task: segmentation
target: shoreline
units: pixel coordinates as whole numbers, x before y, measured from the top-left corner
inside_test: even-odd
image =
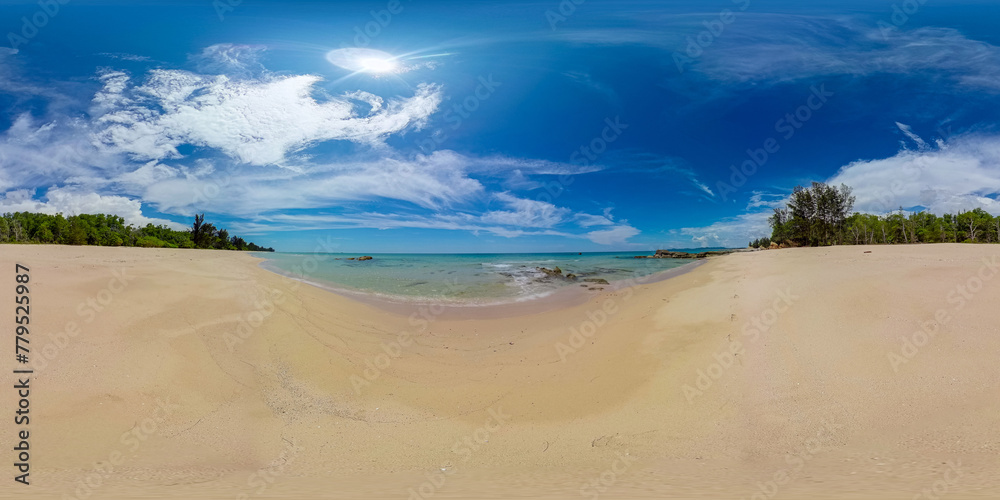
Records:
[[[263,270],[378,309],[403,316],[408,316],[416,312],[432,309],[435,316],[444,319],[494,319],[542,313],[582,305],[595,298],[632,286],[656,283],[685,274],[704,264],[710,259],[721,257],[717,256],[700,259],[672,268],[656,272],[633,279],[614,280],[605,285],[597,285],[603,289],[591,291],[575,285],[580,283],[567,284],[545,294],[501,301],[481,303],[458,303],[446,300],[438,301],[422,297],[415,300],[408,300],[399,296],[339,287],[299,276],[268,265],[269,259],[253,256],[260,261],[257,266]]]

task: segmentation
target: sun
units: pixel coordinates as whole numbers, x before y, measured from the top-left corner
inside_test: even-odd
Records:
[[[372,58],[363,58],[358,61],[362,68],[362,71],[370,73],[391,73],[396,71],[400,68],[398,64],[394,59]]]
[[[353,72],[359,73],[382,74],[397,73],[403,70],[396,57],[388,53],[379,50],[363,48],[344,48],[332,50],[326,54],[326,58],[330,63]]]

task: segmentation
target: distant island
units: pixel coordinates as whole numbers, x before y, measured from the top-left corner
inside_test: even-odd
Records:
[[[800,246],[810,246],[933,243],[1000,243],[1000,216],[994,217],[981,208],[940,216],[924,211],[911,212],[907,215],[901,206],[897,211],[882,216],[852,212],[855,199],[849,186],[834,187],[814,181],[811,187],[796,186],[785,208],[775,208],[769,222],[772,229],[772,236],[750,241],[749,246],[753,248],[780,248]]]
[[[147,224],[144,228],[126,224],[121,216],[102,214],[83,214],[65,217],[61,214],[52,215],[39,213],[18,212],[4,214],[0,219],[0,243],[50,244],[137,247],[156,248],[188,248],[268,252],[274,252],[273,248],[260,246],[237,236],[230,236],[226,229],[218,229],[213,224],[204,222],[204,214],[196,215],[190,230],[179,231],[160,225]]]

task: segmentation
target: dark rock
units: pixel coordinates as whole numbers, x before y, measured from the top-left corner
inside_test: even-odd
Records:
[[[540,267],[535,269],[545,274],[549,277],[562,277],[562,271],[558,266],[554,269],[550,269],[542,267]]]
[[[587,278],[582,281],[586,282],[598,284],[604,284],[606,285],[610,283],[605,279],[599,278]]]
[[[702,259],[710,256],[723,255],[731,253],[738,250],[732,250],[710,251],[696,253],[682,252],[676,252],[664,250],[657,250],[653,256],[636,256],[636,258],[668,258],[691,259]]]
[[[373,257],[369,256],[363,256],[356,259],[360,261],[373,260]]]

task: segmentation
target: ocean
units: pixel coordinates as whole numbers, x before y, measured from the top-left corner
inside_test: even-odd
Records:
[[[585,281],[603,279],[613,284],[617,281],[640,278],[691,263],[691,259],[635,259],[636,255],[652,255],[652,252],[493,254],[370,254],[374,259],[365,261],[347,260],[363,254],[348,254],[286,253],[254,253],[267,260],[260,265],[268,270],[303,280],[339,292],[368,295],[384,300],[413,303],[445,303],[455,305],[487,305],[528,301],[548,296],[565,287],[597,288],[609,285]],[[551,269],[559,267],[564,274],[577,274],[576,281],[547,276],[539,267]],[[716,250],[709,248],[690,251]]]

